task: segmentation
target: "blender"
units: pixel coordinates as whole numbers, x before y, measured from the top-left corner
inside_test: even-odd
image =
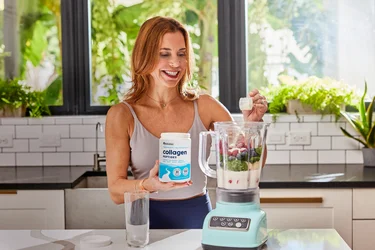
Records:
[[[216,208],[209,212],[205,218],[202,233],[202,246],[204,250],[219,249],[261,249],[266,242],[268,237],[267,230],[267,219],[266,214],[260,207],[259,188],[259,184],[266,142],[267,130],[270,124],[263,122],[214,122],[214,131],[201,132],[199,140],[199,164],[202,171],[208,176],[217,179],[216,198]],[[209,135],[215,139],[216,159],[216,170],[211,168],[208,164],[208,154],[210,146],[207,144]]]

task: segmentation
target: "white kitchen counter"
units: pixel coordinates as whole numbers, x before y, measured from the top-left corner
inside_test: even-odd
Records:
[[[80,248],[80,239],[88,235],[105,235],[111,237],[112,244],[106,247],[98,248],[91,248],[97,250],[111,250],[140,249],[138,248],[131,248],[127,246],[125,238],[125,230],[0,230],[0,250],[7,250],[82,250],[87,248]],[[274,250],[350,250],[346,243],[334,229],[292,229],[290,230],[269,230],[269,238],[266,246],[262,249]],[[201,249],[201,230],[150,230],[150,244],[142,249],[149,250],[196,250]]]

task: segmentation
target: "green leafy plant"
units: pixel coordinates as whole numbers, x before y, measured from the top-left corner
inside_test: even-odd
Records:
[[[340,128],[345,135],[363,144],[365,148],[375,148],[375,121],[372,119],[374,110],[372,109],[374,108],[375,96],[373,98],[366,111],[365,100],[367,92],[367,82],[365,82],[365,87],[364,92],[358,105],[359,117],[349,113],[345,112],[341,112],[342,115],[349,123],[360,135],[362,138],[355,137],[348,132],[344,128],[340,127]]]
[[[323,78],[319,78],[315,76],[311,76],[304,80],[297,80],[290,76],[283,75],[279,76],[280,85],[271,85],[261,88],[260,92],[270,101],[269,110],[271,114],[276,114],[285,112],[286,107],[291,100],[297,100],[305,105],[309,105],[312,109],[314,111],[323,115],[330,114],[335,115],[337,121],[341,114],[341,109],[343,105],[354,105],[359,101],[359,96],[356,92],[355,88],[336,80],[327,77]]]
[[[28,86],[21,84],[19,79],[15,78],[14,79],[6,80],[0,79],[0,111],[7,109],[13,110],[21,108],[21,109],[28,110],[30,117],[40,117],[44,114],[50,115],[50,111],[48,106],[46,102],[45,93],[40,91],[34,91]]]

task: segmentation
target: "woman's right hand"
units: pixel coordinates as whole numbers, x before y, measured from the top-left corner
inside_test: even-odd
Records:
[[[184,183],[168,182],[161,182],[160,183],[158,174],[159,172],[159,162],[157,159],[154,166],[150,171],[149,178],[145,179],[143,182],[143,186],[147,191],[152,192],[163,191],[167,191],[175,189],[187,187],[192,185],[192,181],[182,182]]]

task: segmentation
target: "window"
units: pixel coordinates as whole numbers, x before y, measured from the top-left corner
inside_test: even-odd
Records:
[[[347,0],[338,1],[328,0],[299,0],[295,1],[281,0],[274,0],[262,1],[248,0],[248,17],[247,21],[248,29],[248,86],[259,88],[271,84],[279,84],[278,78],[282,73],[300,79],[315,75],[319,77],[327,76],[339,80],[363,90],[364,86],[364,80],[367,80],[369,96],[375,96],[375,47],[373,42],[375,35],[375,17],[374,12],[375,4],[374,0],[365,0],[358,2]]]
[[[16,1],[8,0],[0,0],[0,78],[18,78],[22,80],[33,89],[46,92],[48,105],[55,106],[63,105],[62,84],[62,50],[60,1],[55,0],[51,1],[41,0],[20,0]]]
[[[191,84],[197,85],[215,97],[219,97],[218,72],[218,50],[217,27],[217,0],[188,1],[180,0],[165,0],[161,1],[147,0],[91,0],[91,68],[92,72],[90,88],[91,92],[90,105],[111,105],[118,102],[131,86],[130,65],[132,50],[140,27],[148,18],[159,15],[173,17],[183,23],[188,30],[190,34],[195,54],[196,66]]]

